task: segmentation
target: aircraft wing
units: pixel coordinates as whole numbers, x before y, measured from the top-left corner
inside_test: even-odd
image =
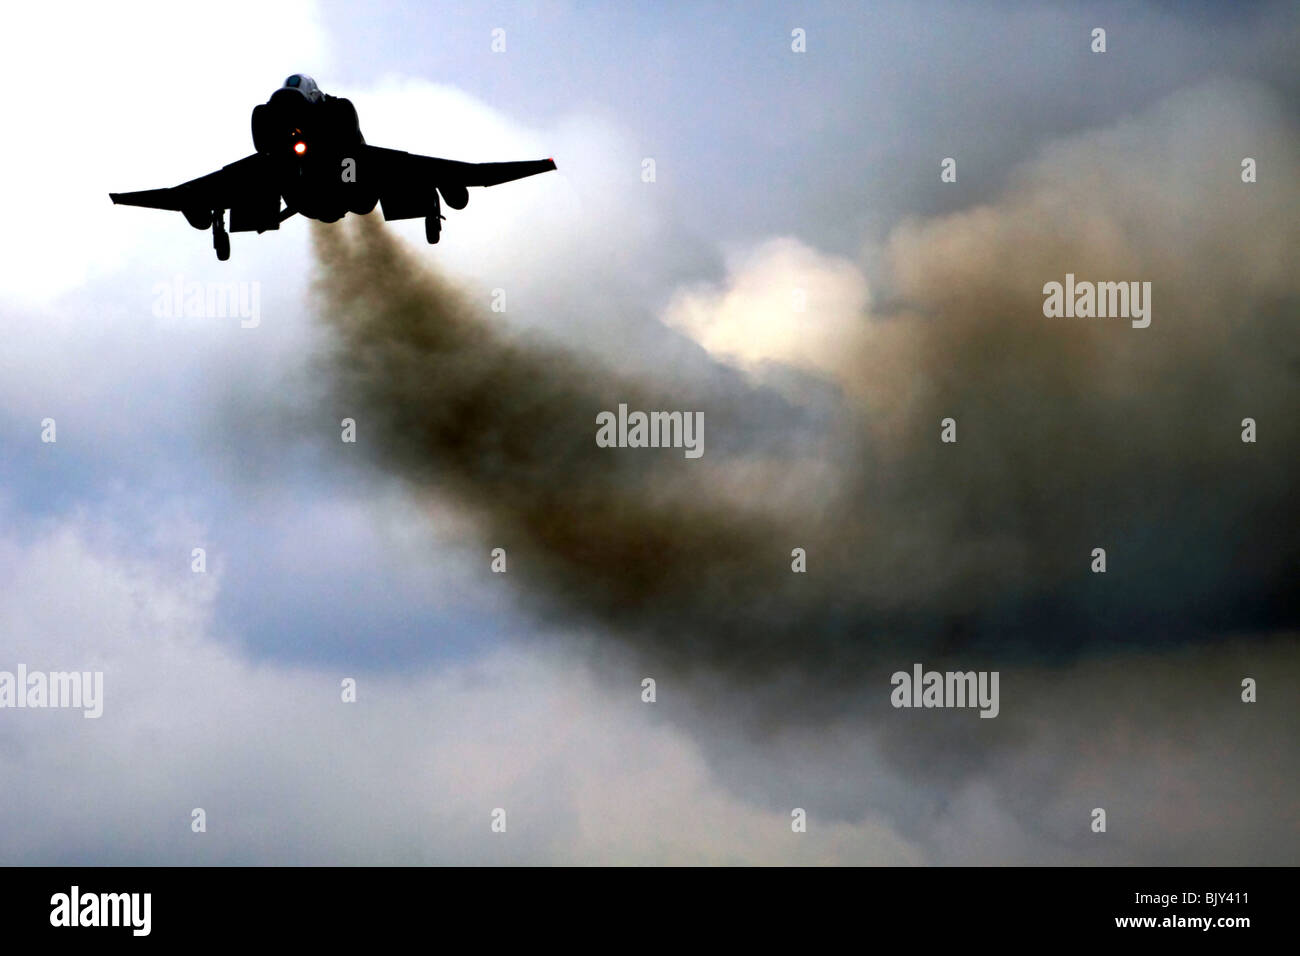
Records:
[[[122,193],[109,193],[112,203],[184,212],[192,225],[203,228],[214,210],[230,210],[231,232],[276,229],[286,214],[280,212],[280,196],[268,159],[258,154],[254,154],[227,165],[217,171],[174,187]]]
[[[402,180],[412,180],[414,186],[491,186],[524,178],[556,169],[556,165],[552,159],[512,162],[468,163],[431,157],[378,147],[365,146],[366,158],[377,174],[383,177],[386,185],[395,185]]]
[[[112,203],[169,210],[182,211],[190,209],[210,212],[217,209],[225,210],[240,207],[252,199],[261,199],[272,185],[264,157],[255,153],[209,174],[174,187],[122,193],[109,193]]]
[[[357,173],[359,183],[366,176],[379,183],[378,194],[387,220],[410,218],[427,215],[430,190],[436,186],[446,196],[467,187],[486,187],[513,181],[557,169],[553,159],[511,162],[470,163],[443,159],[367,145],[362,147]],[[460,209],[464,203],[449,199],[448,204]]]

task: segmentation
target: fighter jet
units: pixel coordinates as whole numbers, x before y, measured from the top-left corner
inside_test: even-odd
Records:
[[[252,112],[252,137],[256,152],[215,172],[171,188],[109,194],[113,203],[179,211],[195,229],[211,228],[217,258],[225,262],[231,253],[224,215],[229,211],[230,232],[274,230],[294,213],[331,223],[349,213],[366,214],[379,203],[386,221],[424,217],[426,239],[430,244],[439,242],[442,221],[441,204],[460,211],[468,204],[468,188],[496,185],[556,169],[553,159],[490,163],[459,162],[368,145],[361,133],[356,109],[348,99],[326,95],[309,75],[295,74]]]

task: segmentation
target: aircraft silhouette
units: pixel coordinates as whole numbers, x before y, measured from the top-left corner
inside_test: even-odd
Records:
[[[379,203],[386,221],[424,217],[427,242],[438,243],[443,219],[439,194],[448,207],[459,210],[468,205],[468,186],[492,186],[556,169],[554,160],[470,164],[366,145],[355,108],[348,99],[325,95],[310,76],[296,73],[252,112],[252,133],[256,152],[215,172],[171,188],[109,194],[113,203],[180,211],[195,229],[211,228],[218,260],[229,259],[230,241],[224,222],[226,210],[230,211],[230,232],[273,230],[294,214],[333,223],[349,212],[366,214]]]

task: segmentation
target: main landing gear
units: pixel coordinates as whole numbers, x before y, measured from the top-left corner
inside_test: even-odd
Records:
[[[433,208],[431,214],[425,217],[425,229],[426,239],[429,244],[435,244],[439,242],[440,236],[442,216],[440,212],[440,204],[436,190],[433,197]]]
[[[224,216],[225,210],[214,210],[212,226],[214,250],[219,261],[228,261],[231,250],[229,236],[224,227]]]
[[[440,238],[441,224],[442,217],[439,215],[432,215],[425,218],[425,229],[426,239],[429,244],[434,244],[438,243]]]

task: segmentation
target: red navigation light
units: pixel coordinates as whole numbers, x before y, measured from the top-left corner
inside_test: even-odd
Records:
[[[307,148],[305,142],[299,141],[294,144],[293,149],[296,154],[300,156],[305,154]]]

